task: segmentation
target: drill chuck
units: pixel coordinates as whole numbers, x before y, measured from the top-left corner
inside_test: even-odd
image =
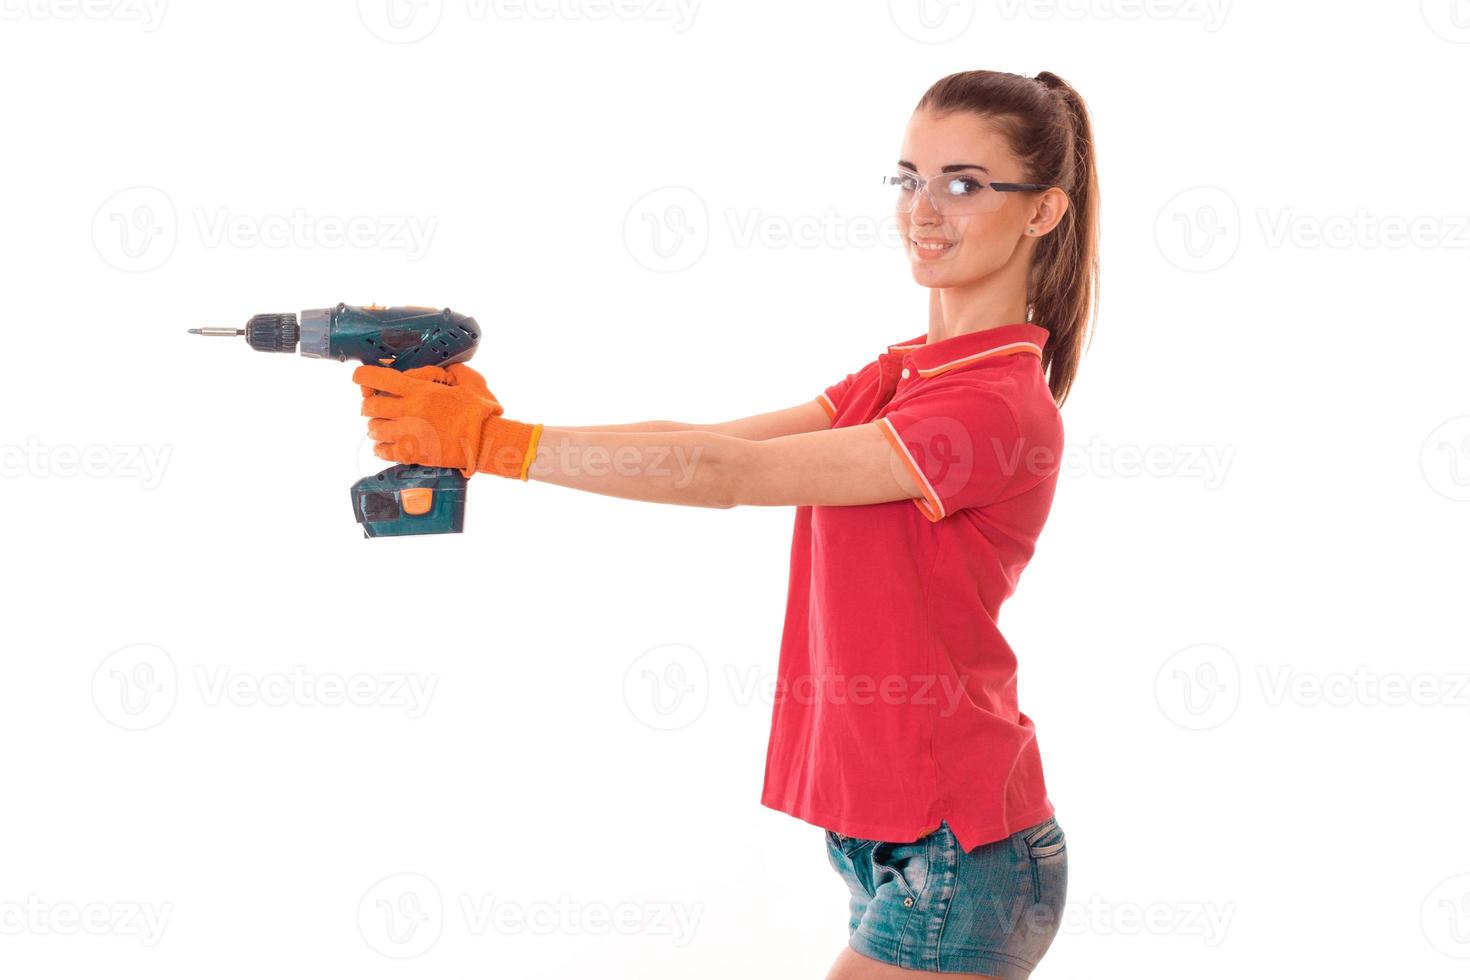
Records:
[[[299,328],[295,313],[282,313],[278,314],[261,314],[251,317],[245,328],[245,336],[248,343],[254,350],[268,352],[295,353],[300,335]]]

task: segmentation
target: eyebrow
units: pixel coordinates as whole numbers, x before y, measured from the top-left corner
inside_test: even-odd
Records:
[[[987,174],[991,173],[986,167],[976,164],[950,164],[942,167],[940,173],[947,173],[970,169],[976,169],[982,171]],[[898,167],[917,172],[918,168],[908,161],[902,160],[898,160]]]

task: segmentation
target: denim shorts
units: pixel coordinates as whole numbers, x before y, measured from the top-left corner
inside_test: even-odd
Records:
[[[893,843],[845,836],[826,830],[829,861],[850,888],[849,945],[860,954],[898,967],[931,972],[962,972],[988,974],[1008,980],[1026,980],[1060,930],[1067,885],[1066,837],[1054,816],[1003,839],[963,851],[946,822],[915,842]]]

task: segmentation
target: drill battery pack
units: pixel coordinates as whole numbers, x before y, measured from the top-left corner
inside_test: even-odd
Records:
[[[409,465],[396,465],[357,481],[351,489],[353,511],[366,537],[452,533],[462,533],[465,512],[467,480],[459,470]]]

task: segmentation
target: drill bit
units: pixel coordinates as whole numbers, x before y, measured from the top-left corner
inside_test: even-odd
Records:
[[[189,328],[188,333],[208,336],[240,336],[245,334],[245,328],[204,327],[202,328]]]

